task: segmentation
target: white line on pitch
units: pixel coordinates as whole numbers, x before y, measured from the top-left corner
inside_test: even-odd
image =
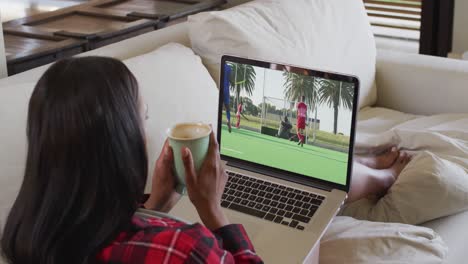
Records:
[[[228,151],[233,152],[238,154],[242,154],[244,153],[233,149],[232,149],[224,147],[222,147],[222,149]]]

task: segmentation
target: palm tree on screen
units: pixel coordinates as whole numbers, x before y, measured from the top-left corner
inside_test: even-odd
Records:
[[[339,107],[346,109],[351,110],[353,101],[354,91],[353,84],[345,82],[334,81],[325,79],[318,79],[319,87],[320,85],[319,92],[320,96],[319,101],[324,104],[334,109],[334,126],[333,133],[337,135]]]
[[[229,64],[231,68],[230,83],[230,90],[235,94],[236,104],[235,106],[236,108],[240,101],[240,95],[243,90],[248,96],[252,96],[255,87],[256,75],[255,69],[251,65],[247,65],[238,63]]]

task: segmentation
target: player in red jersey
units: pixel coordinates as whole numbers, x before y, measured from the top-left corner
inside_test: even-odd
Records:
[[[297,104],[296,109],[297,107],[297,134],[299,141],[298,145],[299,145],[303,146],[305,139],[304,132],[306,127],[307,111],[307,106],[305,102],[305,96],[301,96],[301,101]]]
[[[240,124],[241,116],[243,109],[243,103],[241,99],[239,104],[238,104],[236,116],[237,118],[236,128],[238,129],[240,128]]]

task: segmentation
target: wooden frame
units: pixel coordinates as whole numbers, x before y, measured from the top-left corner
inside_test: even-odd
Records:
[[[374,17],[420,22],[420,26],[411,24],[406,25],[390,24],[375,22],[370,23],[374,26],[379,26],[420,32],[419,43],[420,48],[419,53],[422,54],[446,57],[452,49],[452,43],[454,11],[454,0],[405,0],[401,2],[387,2],[383,0],[363,0],[369,16]]]
[[[423,0],[420,44],[420,54],[432,55],[436,56],[447,57],[449,52],[452,50],[453,27],[454,11],[454,0]]]

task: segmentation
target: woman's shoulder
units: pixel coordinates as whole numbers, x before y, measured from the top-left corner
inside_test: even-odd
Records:
[[[200,224],[189,224],[169,218],[148,217],[142,218],[135,215],[132,220],[132,225],[128,231],[121,232],[115,240],[108,246],[104,248],[98,256],[98,259],[104,262],[131,263],[144,263],[148,262],[155,263],[162,262],[167,255],[171,255],[171,263],[183,262],[188,259],[193,251],[200,247],[200,241],[210,241],[216,243],[216,238],[210,231]]]

